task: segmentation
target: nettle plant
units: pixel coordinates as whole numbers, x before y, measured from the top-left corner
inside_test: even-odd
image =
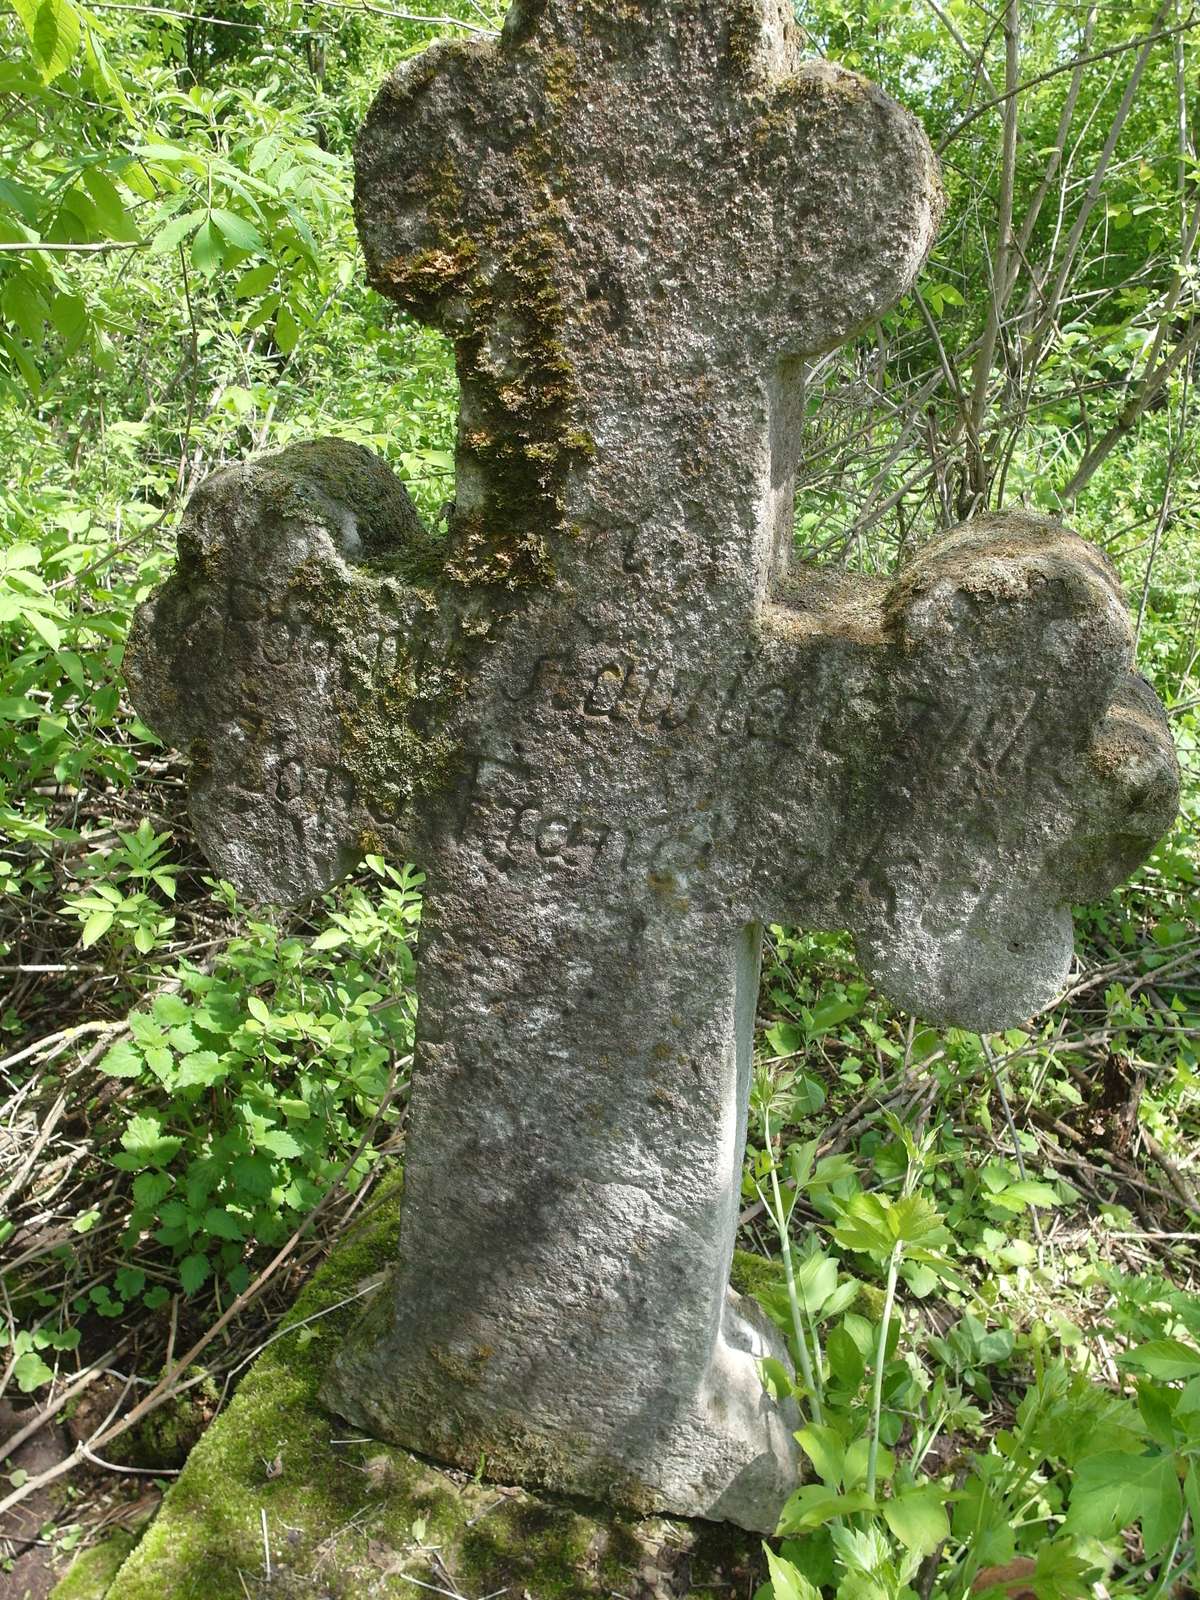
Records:
[[[408,1066],[415,1014],[411,946],[420,912],[419,875],[371,856],[367,865],[377,881],[373,895],[356,883],[325,899],[327,925],[315,937],[284,933],[271,921],[256,919],[224,947],[211,973],[182,961],[176,991],[160,993],[128,1016],[128,1036],[113,1044],[97,1064],[102,1075],[121,1082],[122,1093],[111,1101],[111,1164],[131,1177],[131,1206],[121,1239],[126,1260],[95,1309],[115,1317],[137,1296],[151,1306],[165,1299],[164,1251],[185,1291],[192,1294],[214,1274],[236,1294],[249,1282],[248,1248],[282,1242],[340,1177],[353,1187],[376,1159],[361,1134],[383,1101],[389,1082]],[[216,891],[235,912],[233,892],[221,883]]]
[[[763,1362],[764,1382],[775,1395],[791,1393],[804,1419],[797,1436],[810,1470],[782,1511],[779,1548],[764,1547],[770,1576],[756,1600],[964,1600],[1071,1600],[1167,1596],[1194,1562],[1193,1531],[1200,1516],[1200,1309],[1194,1298],[1162,1284],[1132,1283],[1109,1271],[1113,1343],[1132,1345],[1121,1359],[1127,1392],[1118,1394],[1095,1379],[1078,1329],[1063,1338],[1042,1321],[1023,1328],[997,1318],[957,1263],[981,1252],[952,1232],[931,1199],[937,1168],[947,1160],[934,1133],[919,1138],[890,1113],[869,1191],[849,1156],[817,1157],[818,1141],[790,1142],[778,1134],[811,1103],[811,1089],[796,1072],[757,1068],[752,1093],[752,1144],[743,1191],[760,1200],[781,1241],[783,1277],[756,1296],[787,1334],[796,1377],[775,1361]],[[973,1181],[984,1219],[1060,1203],[1054,1186],[1021,1177],[993,1159]],[[959,1314],[944,1334],[921,1335],[908,1327],[898,1302],[905,1291],[916,1300],[936,1294]],[[793,1215],[798,1204],[824,1219],[831,1247],[793,1245]]]

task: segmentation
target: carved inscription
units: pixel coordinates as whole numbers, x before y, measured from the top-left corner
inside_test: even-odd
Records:
[[[678,879],[707,868],[717,855],[728,852],[737,833],[738,817],[711,799],[675,809],[668,807],[640,818],[636,824],[597,812],[579,813],[547,797],[539,777],[528,766],[491,755],[478,756],[459,816],[458,838],[475,840],[489,861],[504,867],[542,863],[549,869],[585,876],[602,869],[627,874]]]

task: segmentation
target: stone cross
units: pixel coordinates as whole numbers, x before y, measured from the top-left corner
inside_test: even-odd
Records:
[[[128,664],[141,715],[191,758],[195,828],[214,865],[253,895],[288,901],[327,887],[369,849],[417,859],[428,875],[419,957],[419,1020],[398,1266],[328,1381],[329,1404],[366,1431],[495,1476],[769,1530],[795,1479],[794,1412],[764,1394],[757,1362],[781,1343],[727,1286],[738,1213],[762,921],[853,931],[863,968],[893,999],[930,1019],[986,1029],[1020,1021],[1055,995],[1071,953],[1070,902],[1107,893],[1141,859],[1174,815],[1176,773],[1163,713],[1131,666],[1131,626],[1106,559],[1062,526],[1030,515],[982,516],[932,543],[891,581],[788,566],[805,363],[887,310],[914,280],[940,211],[936,167],[920,127],[877,89],[831,64],[804,62],[783,0],[518,0],[497,43],[440,43],[387,81],[357,144],[357,216],[372,284],[454,339],[461,391],[455,499],[444,538],[425,529],[389,471],[362,448],[327,439],[216,473],[191,500],[174,578],[138,614]]]

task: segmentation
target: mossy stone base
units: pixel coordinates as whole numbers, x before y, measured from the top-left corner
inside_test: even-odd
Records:
[[[121,1530],[81,1553],[75,1560],[67,1573],[51,1592],[49,1600],[105,1600],[115,1575],[137,1541],[134,1534]]]
[[[503,1590],[515,1600],[597,1596],[683,1596],[713,1586],[742,1596],[753,1589],[759,1570],[760,1542],[753,1536],[719,1525],[637,1520],[604,1508],[508,1489],[440,1469],[403,1451],[361,1438],[318,1406],[315,1398],[328,1360],[361,1309],[361,1298],[344,1303],[384,1268],[396,1234],[399,1181],[385,1186],[371,1212],[310,1282],[284,1325],[290,1330],[263,1352],[228,1408],[199,1441],[149,1529],[107,1590],[107,1600],[362,1600],[428,1594],[404,1577],[476,1600]],[[270,1578],[264,1548],[264,1519],[270,1551]]]

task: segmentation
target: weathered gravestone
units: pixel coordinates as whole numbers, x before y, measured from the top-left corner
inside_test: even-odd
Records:
[[[437,45],[387,82],[357,146],[357,214],[372,284],[455,339],[461,393],[455,505],[444,545],[424,530],[395,479],[368,452],[329,439],[215,474],[191,501],[174,578],[139,614],[129,664],[144,718],[192,758],[192,816],[214,865],[257,896],[291,900],[327,886],[370,848],[413,857],[429,872],[419,960],[420,1007],[399,1267],[335,1366],[328,1403],[369,1432],[494,1475],[768,1529],[795,1479],[792,1415],[765,1397],[755,1362],[779,1343],[726,1287],[736,1223],[762,920],[853,930],[864,969],[896,1000],[928,1017],[985,1029],[1020,1021],[1055,995],[1071,953],[1070,901],[1103,894],[1140,860],[1174,814],[1176,771],[1163,715],[1132,662],[1126,607],[1106,559],[1063,527],[1025,514],[980,517],[929,546],[891,582],[788,567],[804,358],[838,345],[905,292],[929,247],[939,206],[935,165],[919,126],[873,87],[831,65],[799,62],[788,7],[775,0],[525,0],[497,43]]]

